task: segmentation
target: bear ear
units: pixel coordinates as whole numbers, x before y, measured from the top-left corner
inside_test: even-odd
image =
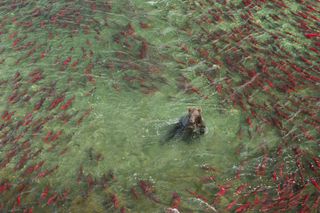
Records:
[[[203,112],[202,111],[202,109],[200,108],[198,108],[199,113]]]
[[[188,112],[191,113],[193,109],[190,107],[188,107]]]

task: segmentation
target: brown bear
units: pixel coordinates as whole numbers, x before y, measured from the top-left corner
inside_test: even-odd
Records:
[[[202,110],[199,108],[188,108],[188,115],[185,116],[181,118],[179,122],[182,127],[185,128],[189,129],[193,133],[204,134],[205,132],[205,128],[206,128],[201,114]]]
[[[188,108],[188,114],[180,118],[179,120],[170,131],[168,135],[168,139],[171,139],[178,136],[183,138],[184,139],[190,139],[200,135],[204,134],[206,130],[206,127],[201,114],[202,110],[199,108]]]

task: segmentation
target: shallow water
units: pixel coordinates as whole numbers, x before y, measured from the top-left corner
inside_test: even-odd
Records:
[[[276,2],[248,1],[225,2],[189,1],[38,1],[26,0],[22,1],[4,1],[0,3],[0,88],[1,133],[0,160],[0,211],[8,212],[165,212],[167,208],[176,208],[181,212],[201,212],[288,211],[315,212],[319,202],[319,107],[319,32],[317,28],[319,4],[308,0],[313,10],[297,2],[284,1],[288,8]],[[206,135],[185,142],[179,138],[167,141],[165,137],[169,127],[187,113],[189,107],[201,107],[207,129]],[[181,204],[174,206],[174,191],[181,197]],[[295,15],[299,11],[307,12],[308,18]],[[300,26],[303,18],[309,29]],[[284,206],[281,200],[289,200]]]

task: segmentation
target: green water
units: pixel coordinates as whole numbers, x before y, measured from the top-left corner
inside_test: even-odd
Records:
[[[131,21],[137,30],[136,37],[144,37],[149,43],[148,56],[143,61],[132,55],[123,59],[114,57],[115,51],[122,51],[126,54],[134,54],[134,52],[114,44],[114,34],[119,32],[118,26],[126,27],[130,16],[145,16],[142,11],[136,14],[132,9],[138,5],[145,7],[150,4],[136,2],[129,6],[128,14],[116,13],[106,13],[102,11],[93,17],[100,20],[100,41],[95,40],[93,33],[86,35],[81,33],[70,38],[63,30],[50,27],[48,31],[37,29],[33,32],[27,32],[28,37],[25,42],[36,40],[44,45],[37,50],[38,58],[41,51],[48,52],[46,56],[35,63],[27,61],[15,66],[15,60],[26,53],[7,53],[5,62],[1,68],[4,79],[11,79],[18,70],[26,80],[27,72],[39,67],[43,71],[45,78],[30,87],[27,80],[23,81],[22,88],[37,93],[30,101],[34,103],[47,95],[37,91],[41,88],[47,87],[56,81],[55,95],[66,90],[66,97],[76,96],[73,106],[67,113],[74,114],[80,109],[93,109],[89,116],[83,121],[82,125],[75,125],[75,119],[66,124],[55,121],[47,124],[39,134],[43,138],[49,130],[58,131],[62,129],[65,136],[59,141],[56,150],[52,152],[42,152],[37,160],[44,160],[46,169],[58,165],[59,169],[42,181],[32,179],[34,190],[41,190],[47,185],[56,191],[61,191],[66,188],[71,189],[71,206],[61,207],[66,211],[70,208],[72,212],[87,211],[113,211],[111,206],[106,209],[102,204],[106,197],[99,191],[90,193],[87,199],[81,198],[81,192],[76,183],[76,176],[81,164],[85,173],[98,178],[108,171],[113,171],[117,180],[108,190],[119,195],[122,204],[134,212],[147,211],[163,211],[170,202],[172,192],[176,191],[187,196],[186,188],[199,187],[196,183],[204,172],[200,169],[201,165],[213,165],[219,173],[232,172],[232,168],[236,163],[233,148],[237,146],[235,135],[239,127],[241,113],[238,110],[221,106],[216,94],[208,92],[209,99],[205,99],[196,95],[189,95],[178,89],[175,80],[183,70],[176,66],[168,59],[161,60],[161,55],[173,51],[161,45],[169,45],[177,35],[173,32],[174,27],[163,30],[163,35],[158,33],[167,24],[154,17],[161,10],[148,9],[147,15],[151,29],[139,29],[139,18]],[[208,131],[202,138],[189,142],[178,140],[164,141],[169,126],[178,121],[180,117],[186,114],[188,107],[201,107]],[[86,79],[81,71],[86,68],[90,60],[80,61],[77,71],[69,68],[64,71],[57,70],[56,59],[65,60],[68,56],[72,56],[72,61],[82,58],[81,47],[93,50],[96,63],[94,70],[95,84],[86,83]],[[152,181],[157,191],[157,195],[162,201],[161,205],[154,203],[141,194],[138,203],[131,198],[130,190],[140,179]],[[139,85],[127,86],[122,78],[124,74],[141,76],[159,87],[153,94],[147,95],[140,92]],[[129,62],[139,64],[144,70],[152,66],[160,72],[151,76],[140,73],[145,71],[113,69],[105,68],[104,63],[111,62],[119,66]],[[32,109],[32,104],[19,104],[9,108],[15,110],[21,116]],[[189,75],[194,76],[192,82],[204,88],[206,82],[196,77],[194,71],[202,67],[184,71]],[[42,143],[41,139],[33,138],[33,148],[42,148],[46,149],[51,146]],[[12,92],[12,87],[4,87],[3,102]],[[39,113],[39,117],[52,113],[43,109]],[[103,22],[109,18],[111,27],[103,27]],[[58,155],[66,146],[68,150],[62,157]],[[97,161],[92,155],[101,154],[101,160]],[[22,181],[10,175],[7,177],[16,182]],[[50,32],[58,35],[52,39],[48,40]],[[62,113],[57,110],[53,114],[56,119]],[[48,108],[51,101],[46,101],[43,108]],[[42,208],[51,211],[44,203],[37,211]],[[9,33],[18,30],[7,26]],[[6,48],[10,48],[11,43],[2,43]],[[164,83],[158,81],[159,77],[166,79]],[[114,84],[119,84],[121,89],[115,89]],[[13,167],[17,162],[18,158],[11,162]],[[13,10],[8,16],[16,16]],[[31,6],[23,9],[27,11],[31,10]],[[84,44],[89,39],[92,44]],[[38,192],[31,196],[40,196]],[[59,8],[59,4],[52,6]],[[138,46],[137,41],[132,44]],[[38,23],[36,18],[33,23]],[[118,11],[117,6],[113,10]],[[1,105],[3,111],[5,106]]]
[[[6,111],[15,112],[11,119],[2,118],[0,157],[3,164],[10,150],[19,150],[0,171],[0,184],[5,180],[12,182],[12,188],[0,195],[0,211],[8,212],[12,211],[19,212],[32,208],[34,212],[119,212],[122,206],[129,212],[163,212],[171,205],[172,193],[177,192],[181,197],[180,212],[214,212],[196,200],[190,191],[206,196],[209,204],[216,207],[219,212],[230,212],[225,207],[236,198],[238,205],[246,202],[245,198],[237,198],[242,193],[233,191],[243,184],[252,184],[246,192],[251,193],[255,187],[263,187],[270,195],[270,202],[275,200],[277,184],[271,180],[272,174],[282,162],[286,162],[285,175],[296,172],[294,156],[289,150],[297,144],[295,140],[289,145],[284,136],[299,129],[303,119],[310,118],[299,114],[303,107],[295,108],[288,103],[289,94],[265,87],[249,89],[246,83],[252,79],[250,75],[241,75],[225,62],[225,56],[232,56],[233,62],[255,71],[259,58],[295,62],[297,57],[305,52],[305,45],[312,43],[299,34],[302,42],[293,42],[293,37],[282,38],[281,47],[295,55],[291,58],[270,56],[278,46],[273,43],[266,47],[273,33],[300,33],[293,20],[282,20],[281,24],[271,23],[267,17],[278,11],[273,4],[253,8],[254,20],[263,27],[251,23],[247,24],[256,27],[251,35],[259,42],[253,46],[248,34],[241,42],[227,41],[234,29],[245,25],[241,17],[248,7],[236,11],[235,5],[242,8],[242,1],[235,1],[225,6],[223,2],[197,1],[143,1],[139,0],[103,1],[28,1],[3,1],[0,5],[0,74],[0,110],[3,117]],[[169,141],[165,139],[170,127],[188,112],[189,107],[200,107],[208,131],[203,136],[189,141],[178,138]],[[275,124],[267,125],[266,118],[277,115],[273,110],[275,99],[282,107],[289,106],[295,110],[288,112],[290,118],[283,121],[284,128],[277,129]],[[303,163],[307,163],[313,156],[319,156],[317,142],[306,141],[299,136],[303,151],[310,154]],[[317,95],[318,87],[307,84],[296,91],[295,95],[302,97]],[[206,23],[205,13],[211,8],[222,12],[222,21]],[[90,190],[89,176],[99,183],[104,174],[115,175],[105,188],[95,182]],[[143,193],[139,185],[140,180],[149,181],[155,189],[151,197]],[[30,158],[20,170],[14,169],[26,153],[35,153],[38,149],[42,150],[39,155]],[[261,165],[265,156],[269,159],[265,177],[257,175],[257,165]],[[301,7],[299,3],[284,1],[291,6],[283,11],[284,15],[294,13]],[[245,110],[231,101],[234,95],[246,97]],[[56,193],[60,195],[65,191],[69,192],[68,198],[49,203],[48,198]],[[40,170],[25,175],[23,171],[41,161],[45,161]],[[259,116],[254,118],[250,104],[252,100],[265,106],[267,112],[258,107],[254,108]],[[50,131],[63,133],[56,140],[46,143],[45,138]],[[32,112],[32,123],[18,127],[19,121]],[[304,193],[313,193],[311,197],[316,199],[318,195],[308,183]],[[40,70],[42,77],[39,81],[32,82],[32,73]],[[43,178],[36,177],[38,172],[53,169],[53,172]],[[226,186],[228,195],[220,197],[216,195],[222,186]],[[282,144],[285,157],[278,157],[275,150]],[[64,94],[65,98],[51,111],[52,103]],[[74,97],[72,104],[66,111],[60,107]],[[115,207],[111,197],[115,194],[119,197],[119,207]],[[45,187],[50,188],[48,197],[41,199]],[[36,131],[37,121],[46,121],[40,130]],[[38,111],[33,108],[42,98],[44,102]],[[304,169],[308,177],[318,177],[309,170]],[[316,129],[308,127],[312,133],[319,142]],[[23,141],[29,141],[31,147],[23,148]],[[23,134],[22,139],[12,142],[19,134]],[[18,71],[21,75],[21,81],[14,77]],[[252,204],[251,212],[261,208]],[[273,83],[280,87],[281,80],[277,79]],[[132,188],[138,192],[138,199],[133,195]],[[310,23],[310,28],[315,29],[316,23]],[[217,87],[220,83],[223,87],[221,93]],[[252,121],[250,126],[247,120],[251,115]],[[214,180],[204,180],[210,176],[214,176]],[[304,67],[303,63],[298,60],[297,65]],[[18,195],[22,196],[20,204],[17,200]],[[10,138],[8,145],[2,142]],[[84,175],[78,175],[81,167]],[[40,8],[41,13],[37,14],[36,8]],[[238,53],[231,48],[240,48]],[[254,48],[266,49],[257,52]],[[314,68],[319,65],[314,59]],[[241,179],[236,173],[241,170]],[[28,47],[17,49],[29,43]],[[247,199],[253,203],[253,196]],[[315,108],[305,106],[306,110]],[[26,187],[19,191],[21,185]],[[207,170],[203,167],[215,168]]]
[[[149,179],[155,182],[159,195],[166,199],[171,189],[182,191],[198,178],[194,175],[200,171],[200,164],[219,164],[218,168],[223,170],[231,167],[234,162],[232,155],[232,143],[237,126],[234,121],[240,118],[238,113],[222,118],[218,112],[204,106],[206,121],[209,131],[203,138],[190,144],[182,141],[170,141],[165,143],[161,142],[165,134],[164,127],[169,124],[176,121],[191,103],[179,103],[168,100],[168,96],[160,92],[151,97],[147,97],[137,94],[127,93],[114,95],[104,89],[98,90],[91,103],[95,110],[92,117],[85,127],[75,136],[71,144],[79,147],[69,154],[67,161],[77,163],[76,159],[84,162],[85,169],[99,175],[103,171],[111,169],[115,171],[121,183],[125,186],[135,185],[138,179]],[[105,158],[97,165],[92,165],[85,154],[90,147],[102,153]],[[70,165],[65,165],[66,170],[70,169]],[[74,172],[70,172],[71,179]]]

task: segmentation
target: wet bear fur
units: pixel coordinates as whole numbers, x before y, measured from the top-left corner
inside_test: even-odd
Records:
[[[206,127],[202,117],[202,110],[199,108],[188,108],[188,114],[180,118],[178,122],[174,124],[172,128],[170,129],[168,134],[167,137],[168,140],[175,138],[180,137],[184,140],[187,140],[198,137],[206,132]]]

